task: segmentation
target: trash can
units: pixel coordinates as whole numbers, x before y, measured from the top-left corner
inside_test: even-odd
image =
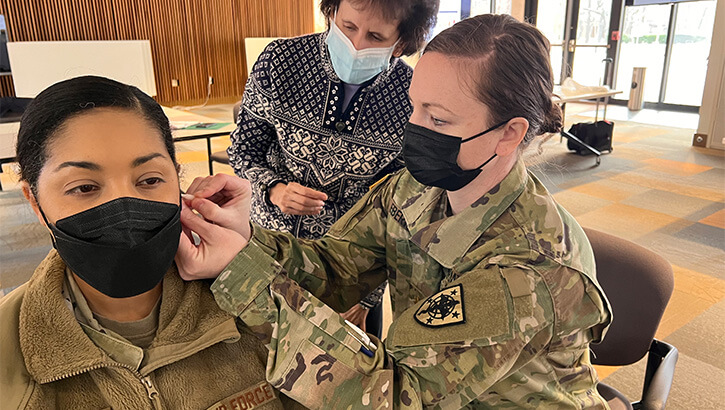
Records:
[[[631,86],[630,91],[630,95],[628,105],[629,110],[634,110],[632,111],[641,110],[644,106],[644,100],[643,96],[644,90],[644,84],[646,69],[646,67],[634,67],[633,70]]]

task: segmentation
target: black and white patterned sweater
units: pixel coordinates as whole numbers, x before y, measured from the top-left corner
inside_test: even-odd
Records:
[[[267,46],[254,65],[246,85],[236,130],[231,135],[232,144],[228,150],[230,161],[236,174],[250,180],[253,187],[252,220],[264,228],[288,232],[299,238],[318,239],[368,191],[370,185],[385,175],[403,167],[402,159],[397,157],[401,148],[403,129],[412,111],[408,98],[408,92],[413,70],[399,58],[392,58],[389,68],[360,87],[343,112],[344,87],[332,68],[325,40],[326,32],[274,41]],[[293,182],[327,193],[328,199],[319,215],[297,216],[283,214],[266,196],[267,187],[276,181]]]

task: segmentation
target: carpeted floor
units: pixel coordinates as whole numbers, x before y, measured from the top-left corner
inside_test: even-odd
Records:
[[[614,151],[603,157],[600,166],[594,167],[594,158],[569,154],[557,136],[543,143],[540,155],[535,144],[526,153],[527,161],[560,203],[574,215],[582,225],[626,238],[657,252],[672,262],[675,273],[675,290],[656,337],[674,344],[681,352],[667,409],[721,409],[725,400],[725,239],[725,153],[691,147],[693,128],[676,128],[672,126],[693,127],[696,122],[692,115],[669,115],[645,110],[635,115],[628,114],[621,107],[609,108],[615,122]],[[0,296],[27,280],[33,269],[51,247],[48,235],[22,197],[12,174],[12,165],[4,165],[5,173],[0,174],[4,190],[0,195]],[[203,140],[177,144],[178,158],[183,165],[181,186],[186,187],[197,176],[206,175],[206,148]],[[601,377],[633,399],[639,398],[644,372],[644,362],[624,368],[598,368]],[[567,108],[567,124],[591,120],[593,104],[570,104]],[[231,121],[231,105],[209,106],[193,112],[223,121]],[[227,137],[213,140],[213,150],[222,150],[230,143]],[[231,173],[231,167],[215,164],[215,171]]]

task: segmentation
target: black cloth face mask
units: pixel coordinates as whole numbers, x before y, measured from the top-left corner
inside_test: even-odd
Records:
[[[41,213],[52,234],[53,245],[70,269],[93,288],[110,297],[121,298],[135,296],[153,289],[163,278],[173,261],[178,248],[181,231],[180,206],[175,204],[124,197],[118,198],[82,212],[59,220],[54,225],[50,224],[41,209]]]
[[[414,178],[422,184],[441,188],[451,191],[459,190],[476,178],[481,172],[483,167],[496,157],[495,153],[479,167],[468,170],[461,169],[457,162],[461,144],[472,140],[488,133],[506,124],[508,120],[495,125],[480,133],[465,139],[440,133],[430,129],[408,122],[404,131],[402,153],[406,167]]]

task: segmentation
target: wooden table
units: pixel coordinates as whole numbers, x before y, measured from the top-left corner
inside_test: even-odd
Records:
[[[554,95],[553,101],[561,105],[562,111],[562,125],[565,121],[565,107],[567,102],[570,102],[596,99],[595,118],[595,124],[598,120],[600,101],[604,104],[603,120],[606,120],[606,115],[609,98],[615,95],[623,92],[609,89],[605,91],[593,92],[570,93],[564,94],[560,86],[556,86],[553,91]],[[601,152],[597,150],[574,135],[566,131],[562,128],[560,135],[577,143],[589,151],[596,155],[596,165],[601,164]]]

